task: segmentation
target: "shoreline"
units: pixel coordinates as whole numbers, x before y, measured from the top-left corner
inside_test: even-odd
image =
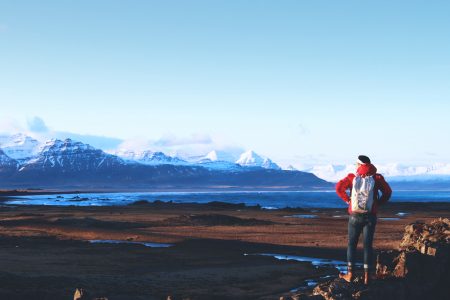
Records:
[[[81,189],[73,188],[62,189],[42,188],[19,188],[15,189],[13,188],[0,190],[0,197],[5,196],[30,195],[74,194],[97,193],[151,193],[164,192],[168,193],[173,192],[190,192],[194,193],[223,192],[223,193],[230,192],[334,192],[334,189],[318,187],[319,188],[310,188],[306,189],[296,186],[288,186],[258,187],[250,186],[246,187],[238,186],[222,186],[200,187],[193,187],[191,188],[167,186],[169,187],[141,188],[120,188],[116,189],[110,188],[97,188],[87,189],[79,188]]]
[[[65,194],[113,193],[241,193],[272,192],[277,193],[302,192],[335,193],[335,189],[319,187],[315,188],[305,188],[297,186],[266,186],[262,187],[248,186],[220,186],[198,187],[189,187],[165,186],[167,187],[139,188],[77,188],[73,187],[63,188],[14,188],[0,189],[0,198],[8,196],[44,195]],[[425,193],[430,192],[434,192],[443,193],[450,192],[449,188],[440,188],[436,189],[395,189],[396,192],[421,192]]]

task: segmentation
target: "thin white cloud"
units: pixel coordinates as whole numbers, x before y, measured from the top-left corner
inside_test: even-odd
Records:
[[[187,136],[179,136],[172,134],[167,134],[160,138],[152,140],[144,138],[133,138],[124,140],[119,138],[95,135],[81,134],[71,132],[54,130],[52,127],[47,125],[44,119],[38,116],[34,116],[27,119],[25,125],[13,118],[6,118],[0,119],[0,132],[9,135],[17,133],[24,133],[38,140],[43,141],[53,138],[62,140],[68,138],[86,143],[110,153],[126,150],[139,151],[151,150],[152,151],[160,151],[169,155],[181,157],[186,159],[190,157],[203,156],[213,150],[226,152],[232,157],[238,158],[241,153],[244,152],[244,148],[236,145],[219,137],[214,138],[207,134],[198,133]]]
[[[191,157],[203,156],[213,150],[226,152],[233,157],[238,157],[244,150],[243,148],[229,143],[225,143],[219,139],[215,139],[208,135],[202,134],[193,134],[188,137],[181,137],[173,135],[168,135],[156,140],[150,140],[143,138],[135,138],[126,140],[118,146],[118,150],[125,151],[129,150],[138,151],[143,151],[147,150],[154,151],[160,151],[172,156],[176,156],[182,158],[187,159]]]
[[[18,133],[22,133],[32,137],[40,141],[43,141],[54,138],[63,140],[68,138],[86,143],[91,145],[94,147],[102,149],[114,149],[124,141],[118,138],[104,136],[80,134],[71,132],[60,131],[54,130],[50,127],[46,125],[45,121],[39,115],[26,119],[26,125],[14,118],[0,118],[0,134],[5,135],[12,135]]]
[[[0,133],[3,134],[13,134],[26,131],[25,127],[17,120],[13,118],[7,117],[4,117],[0,118]]]
[[[111,137],[95,135],[90,135],[73,133],[69,132],[55,131],[50,133],[52,138],[63,139],[61,140],[68,138],[86,143],[96,148],[99,148],[103,150],[114,149],[118,147],[123,141],[122,139]]]
[[[213,143],[212,139],[209,135],[205,134],[192,134],[191,136],[187,137],[180,137],[173,135],[166,135],[154,142],[154,145],[164,147],[182,146],[187,145],[209,145]]]
[[[148,140],[143,138],[133,138],[131,139],[127,139],[123,141],[117,147],[117,149],[110,149],[110,152],[114,152],[116,150],[131,150],[139,152],[142,151],[149,150],[156,151],[152,149],[153,145],[152,145],[151,141]]]

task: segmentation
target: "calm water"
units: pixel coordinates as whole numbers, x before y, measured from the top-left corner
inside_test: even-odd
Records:
[[[171,201],[178,203],[186,203],[190,202],[201,203],[206,203],[214,201],[218,201],[230,203],[244,203],[247,205],[259,205],[268,209],[274,209],[288,207],[303,207],[307,208],[320,207],[337,208],[346,207],[346,204],[336,195],[334,191],[317,191],[255,192],[169,192],[125,193],[99,193],[77,194],[47,195],[24,196],[10,197],[8,204],[54,205],[95,206],[120,205],[127,205],[136,201],[143,200],[153,201],[158,200],[166,202]],[[450,202],[450,191],[396,191],[393,195],[391,201],[396,202]]]

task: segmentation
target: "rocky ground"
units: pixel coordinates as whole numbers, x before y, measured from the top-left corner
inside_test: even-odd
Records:
[[[449,299],[450,291],[450,218],[439,218],[428,223],[416,222],[406,226],[403,237],[397,250],[380,251],[377,257],[376,278],[368,285],[363,284],[362,278],[358,277],[350,283],[338,278],[319,284],[309,293],[296,293],[280,298],[297,300],[304,299],[328,300],[347,299],[381,299],[385,300],[444,299]]]
[[[342,209],[303,209],[265,210],[255,207],[214,203],[206,205],[140,202],[126,207],[76,207],[18,206],[3,205],[0,210],[0,299],[73,299],[76,288],[83,288],[90,294],[82,299],[92,299],[103,297],[110,299],[166,299],[170,295],[172,299],[279,299],[280,295],[291,297],[296,293],[286,293],[294,288],[308,293],[308,280],[336,276],[338,271],[331,266],[315,267],[308,262],[278,260],[272,257],[246,254],[271,253],[287,255],[295,255],[345,260],[347,225],[346,211]],[[380,211],[375,242],[376,251],[397,249],[406,225],[419,220],[428,222],[435,218],[450,216],[450,204],[421,204],[404,203],[387,205]],[[167,243],[172,247],[153,248],[138,244],[140,242]],[[110,240],[133,242],[128,244],[89,243],[90,240]]]

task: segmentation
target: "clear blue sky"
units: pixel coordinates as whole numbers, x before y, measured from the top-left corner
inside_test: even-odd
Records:
[[[366,153],[381,162],[450,162],[450,156],[450,22],[450,5],[448,1],[231,1],[95,1],[0,1],[0,119],[21,124],[36,116],[43,119],[48,127],[59,131],[122,138],[144,137],[155,140],[165,136],[175,136],[180,139],[198,135],[245,148],[251,148],[280,162],[303,163],[307,160],[338,163],[351,161],[357,153]]]

